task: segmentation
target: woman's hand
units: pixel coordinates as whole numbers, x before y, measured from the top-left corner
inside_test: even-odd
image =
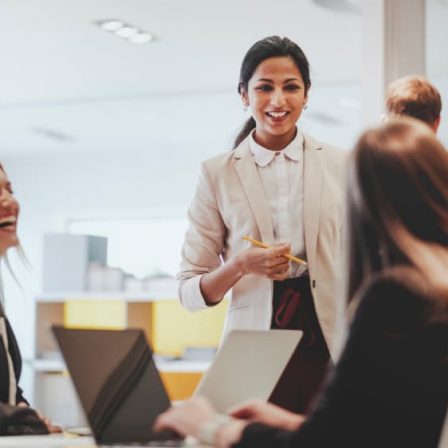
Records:
[[[173,430],[183,437],[192,436],[200,441],[201,429],[219,415],[216,412],[206,399],[202,398],[194,398],[170,409],[158,417],[153,427],[154,431]],[[238,419],[231,419],[222,426],[218,428],[215,435],[214,446],[221,448],[227,448],[239,441],[244,430],[248,423]]]
[[[168,429],[173,430],[180,435],[184,437],[189,436],[198,437],[201,425],[215,416],[216,412],[206,399],[202,398],[195,398],[184,402],[171,408],[167,411],[159,415],[154,424],[154,430],[159,431]]]
[[[251,247],[236,255],[235,261],[238,265],[243,274],[256,274],[264,276],[273,280],[283,280],[288,277],[289,269],[289,261],[284,255],[289,254],[291,249],[290,244],[283,244],[270,249],[266,249],[255,247]]]
[[[46,417],[42,415],[39,411],[35,410],[34,410],[39,418],[43,421],[46,426],[49,433],[60,433],[62,432],[62,428],[58,426],[52,424],[52,422]],[[27,403],[23,402],[21,402],[16,405],[19,407],[29,407]]]
[[[230,289],[243,277],[247,274],[257,274],[273,280],[284,280],[288,277],[289,271],[289,260],[283,255],[290,254],[290,244],[282,244],[271,249],[267,249],[256,247],[251,247],[240,252],[216,269],[202,276],[200,280],[200,289],[205,302],[209,305],[213,305],[219,303]]]
[[[253,400],[237,406],[230,410],[229,414],[233,417],[263,424],[287,430],[297,430],[302,424],[305,421],[306,417],[302,415],[290,412],[272,404],[258,400]]]

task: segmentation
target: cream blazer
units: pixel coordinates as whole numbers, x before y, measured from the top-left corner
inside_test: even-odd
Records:
[[[234,150],[217,156],[202,163],[197,189],[188,213],[190,223],[182,251],[181,271],[178,275],[180,301],[187,310],[194,311],[207,307],[199,287],[201,276],[212,271],[234,255],[249,246],[242,238],[245,234],[269,244],[274,242],[272,222],[268,205],[254,159],[250,151],[247,138]],[[343,312],[342,293],[344,266],[344,258],[342,252],[342,228],[345,215],[345,164],[347,152],[319,143],[305,134],[304,139],[304,217],[305,243],[312,293],[319,322],[328,346],[332,353],[336,323]],[[272,308],[273,280],[251,273],[238,281],[232,289],[230,303],[224,329],[224,334],[234,329],[270,329]]]

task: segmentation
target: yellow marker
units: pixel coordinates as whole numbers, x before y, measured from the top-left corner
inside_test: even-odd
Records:
[[[267,249],[273,249],[273,247],[266,244],[257,240],[251,238],[251,237],[247,236],[243,236],[243,239],[249,242],[255,246]],[[299,264],[302,264],[307,265],[307,262],[301,259],[290,254],[284,254],[283,256],[290,260]]]

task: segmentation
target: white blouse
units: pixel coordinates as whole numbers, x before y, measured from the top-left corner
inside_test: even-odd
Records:
[[[304,201],[303,146],[304,142],[302,133],[297,129],[296,136],[292,142],[282,150],[278,151],[269,150],[258,144],[254,139],[252,130],[249,139],[249,145],[254,158],[271,214],[274,234],[275,244],[287,242],[291,243],[291,254],[306,260],[303,207]],[[290,261],[290,278],[302,276],[307,272],[307,267]]]

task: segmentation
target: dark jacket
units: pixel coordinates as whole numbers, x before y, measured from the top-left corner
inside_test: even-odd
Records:
[[[235,447],[299,447],[303,448],[368,447],[416,447],[429,448],[437,446],[448,401],[448,325],[446,321],[433,321],[433,304],[430,293],[414,281],[404,281],[402,276],[384,275],[377,278],[364,288],[351,326],[348,340],[340,360],[332,373],[315,409],[301,428],[294,432],[280,430],[257,424],[251,424],[245,429],[242,439]]]
[[[3,340],[0,336],[0,401],[8,404],[9,390],[9,373],[7,357],[7,349],[8,349],[13,363],[17,384],[18,384],[21,372],[22,364],[20,351],[12,328],[7,318],[5,316],[5,320],[7,331],[9,347],[6,348]],[[23,395],[22,389],[17,385],[16,403],[24,402],[27,403]]]

